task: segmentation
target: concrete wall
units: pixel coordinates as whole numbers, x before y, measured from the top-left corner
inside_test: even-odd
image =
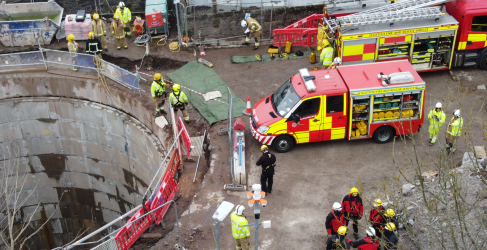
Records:
[[[141,203],[141,197],[165,154],[166,135],[153,122],[148,111],[136,100],[137,93],[124,93],[125,89],[111,88],[111,97],[95,81],[76,78],[55,77],[41,73],[29,73],[28,77],[17,75],[1,75],[0,80],[0,128],[0,162],[12,164],[17,159],[19,163],[20,169],[27,174],[28,184],[22,189],[22,195],[31,195],[18,218],[22,219],[40,203],[42,207],[37,210],[32,223],[40,224],[54,213],[50,222],[31,242],[29,249],[48,249],[62,245],[70,241],[79,233],[85,230],[91,232]],[[18,151],[16,155],[9,154],[7,146]],[[113,100],[122,100],[123,107],[117,107]]]

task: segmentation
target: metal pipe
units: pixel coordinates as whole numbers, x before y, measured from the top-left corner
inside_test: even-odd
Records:
[[[74,244],[67,246],[67,249],[70,249],[90,238],[95,235],[109,227],[119,221],[138,210],[141,208],[142,208],[142,204],[141,204],[136,207],[123,215],[114,220],[110,222],[104,226],[96,230],[88,235],[77,241]]]
[[[197,173],[200,160],[201,156],[203,152],[204,142],[204,140],[206,136],[206,130],[205,130],[203,138],[203,140],[201,148],[200,155],[199,155],[197,164],[194,177],[193,182],[195,182],[196,177]]]
[[[228,130],[230,147],[230,162],[232,181],[232,185],[235,185],[234,166],[234,154],[233,135],[233,125],[232,121],[233,115],[233,96],[232,96],[230,88],[227,86],[228,93],[229,111],[228,126]]]
[[[273,3],[271,0],[270,4],[271,2],[271,8],[270,23],[270,28],[269,39],[271,39],[272,35],[272,25],[273,9]]]
[[[216,220],[215,218],[216,226],[216,239],[217,243],[216,250],[220,250],[220,223],[217,218]]]

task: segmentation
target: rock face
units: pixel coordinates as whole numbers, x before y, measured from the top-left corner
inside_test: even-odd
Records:
[[[402,186],[402,194],[406,196],[413,192],[415,188],[415,186],[413,184],[407,183]]]

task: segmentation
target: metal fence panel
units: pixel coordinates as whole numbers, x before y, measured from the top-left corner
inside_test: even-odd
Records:
[[[68,52],[64,51],[48,50],[44,50],[46,54],[46,61],[49,68],[59,68],[63,69],[70,68],[70,69],[74,67],[78,70],[85,71],[96,71],[96,66],[93,61],[93,56],[89,54],[85,54]]]
[[[92,250],[118,250],[116,243],[114,238],[110,238],[110,239],[97,246],[93,248],[90,249]]]
[[[7,54],[0,54],[0,70],[20,69],[29,68],[37,68],[41,67],[44,68],[43,56],[40,51],[34,51],[30,52],[15,53]]]
[[[131,89],[139,89],[139,81],[138,77],[134,74],[113,64],[107,62],[103,60],[101,60],[101,64],[102,72],[105,76]]]

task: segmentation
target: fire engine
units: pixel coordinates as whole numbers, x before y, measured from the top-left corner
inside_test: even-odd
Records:
[[[252,135],[262,144],[271,145],[278,153],[288,152],[295,144],[342,139],[356,140],[372,138],[379,143],[385,143],[390,141],[397,135],[417,133],[423,124],[424,114],[424,99],[425,83],[407,60],[399,61],[343,66],[333,69],[329,69],[309,71],[302,69],[288,80],[274,93],[257,102],[253,108],[250,120]]]
[[[478,66],[483,69],[487,69],[487,0],[401,0],[391,4],[384,5],[384,1],[370,0],[328,0],[330,8],[326,7],[323,14],[315,14],[282,29],[273,29],[273,46],[284,46],[288,40],[295,45],[309,47],[320,45],[322,39],[327,39],[332,42],[335,49],[335,56],[341,58],[344,65],[348,65],[396,60],[408,60],[418,72],[427,71],[445,70],[455,67]],[[382,6],[359,12],[352,12],[358,10],[350,7],[352,3],[361,4],[363,8],[368,3],[376,3],[382,1]],[[427,7],[442,4],[442,6]]]

